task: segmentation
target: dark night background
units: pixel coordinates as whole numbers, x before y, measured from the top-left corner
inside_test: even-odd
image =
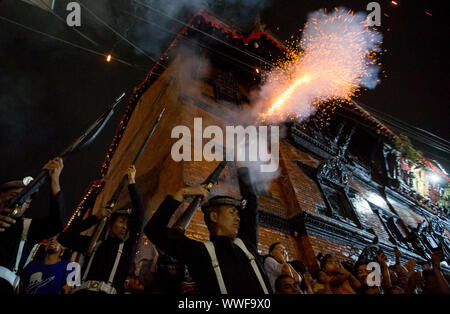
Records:
[[[50,13],[18,0],[0,0],[0,16],[93,50],[118,56],[134,65],[130,66],[113,61],[107,64],[104,57],[90,53],[29,31],[0,19],[0,144],[2,155],[0,183],[29,175],[36,176],[44,163],[56,155],[94,121],[113,100],[125,90],[128,95],[144,78],[153,62],[114,34],[82,9],[82,26],[78,29],[98,43],[97,47],[80,36]],[[375,89],[363,92],[358,100],[364,104],[416,127],[427,130],[447,140],[450,139],[448,129],[450,80],[448,74],[449,62],[446,49],[449,29],[442,1],[398,1],[397,7],[389,1],[379,1],[383,13],[380,30],[384,36],[383,48],[388,50],[382,57],[382,68],[387,75]],[[298,35],[298,30],[305,22],[308,13],[321,8],[331,9],[336,6],[344,6],[355,11],[364,11],[370,1],[268,0],[176,1],[139,0],[159,8],[184,21],[194,12],[208,4],[208,8],[221,19],[235,25],[244,33],[250,31],[257,13],[269,31],[282,40],[288,40],[291,35]],[[131,4],[132,0],[83,0],[82,2],[118,31],[156,60],[173,38],[172,34],[132,18],[126,12],[142,16],[175,33],[184,27],[156,13]],[[62,176],[61,183],[65,194],[68,213],[72,212],[92,180],[100,179],[100,168],[119,121],[124,113],[124,102],[102,133],[90,148],[67,161]],[[412,141],[428,158],[438,160],[448,171],[450,167],[449,154],[423,144],[418,141]],[[29,215],[45,215],[48,191],[46,187],[33,205]],[[56,0],[55,12],[65,20],[67,0]],[[189,3],[190,7],[179,8],[182,3]]]

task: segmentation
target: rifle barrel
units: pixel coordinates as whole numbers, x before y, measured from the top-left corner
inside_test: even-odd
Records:
[[[79,137],[71,144],[59,155],[63,160],[70,156],[72,153],[80,151],[86,147],[96,138],[113,114],[115,109],[126,93],[122,93],[108,109],[104,111],[100,117]],[[38,191],[43,184],[47,181],[49,172],[45,169],[43,169],[36,178],[17,195],[7,202],[6,206],[13,211],[9,214],[13,217],[17,214],[19,206],[20,208],[30,196]],[[93,135],[92,133],[96,128],[97,130]],[[88,137],[91,137],[86,141],[84,140]]]
[[[165,108],[163,108],[158,117],[154,123],[143,144],[142,144],[135,157],[132,164],[135,165],[141,156],[155,131],[165,111]],[[121,194],[126,185],[128,180],[127,175],[124,175],[112,196],[106,205],[110,209],[111,213],[119,200]],[[88,255],[92,255],[93,252],[107,222],[108,217],[104,217],[100,222],[95,231],[94,235],[92,236],[88,251]]]

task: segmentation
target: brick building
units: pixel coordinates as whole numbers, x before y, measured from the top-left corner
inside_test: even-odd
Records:
[[[448,253],[450,221],[435,204],[412,190],[407,173],[402,167],[394,147],[396,136],[355,102],[350,102],[338,107],[326,122],[317,114],[302,122],[291,122],[283,125],[284,135],[280,144],[280,175],[267,186],[258,186],[260,206],[259,249],[261,254],[266,254],[271,242],[280,241],[288,248],[291,258],[300,260],[312,270],[319,268],[316,259],[318,253],[331,253],[343,260],[354,260],[367,245],[377,242],[392,262],[394,258],[393,249],[397,246],[403,254],[403,263],[412,258],[417,260],[419,269],[428,260],[432,249],[441,244]],[[171,156],[171,146],[178,140],[171,137],[171,130],[178,125],[189,126],[192,131],[194,117],[203,118],[203,127],[210,125],[224,126],[245,124],[243,114],[249,106],[249,97],[261,82],[264,69],[284,55],[284,47],[267,33],[258,30],[246,37],[239,35],[230,28],[206,15],[195,15],[178,35],[145,79],[135,90],[129,101],[127,110],[117,130],[101,170],[104,179],[93,183],[74,216],[96,211],[110,199],[116,188],[162,108],[167,109],[146,150],[137,165],[138,172],[137,183],[144,196],[148,218],[168,193],[174,192],[184,184],[193,185],[201,183],[219,162],[195,161],[174,162]],[[230,162],[212,192],[228,194],[239,197],[235,166]],[[205,241],[208,236],[201,211],[197,211],[186,233],[189,237]],[[122,206],[130,201],[125,191],[117,206]]]

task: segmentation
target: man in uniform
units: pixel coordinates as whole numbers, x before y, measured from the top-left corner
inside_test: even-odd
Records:
[[[166,227],[172,215],[182,202],[185,196],[191,196],[198,195],[206,198],[208,191],[201,186],[183,188],[173,195],[168,195],[145,227],[144,232],[153,243],[165,252],[188,266],[190,272],[199,289],[201,294],[260,294],[269,293],[270,285],[266,277],[257,252],[258,203],[256,194],[250,182],[250,177],[248,168],[239,167],[238,171],[239,183],[241,194],[246,202],[240,201],[228,196],[215,196],[202,205],[205,223],[210,233],[210,240],[204,243],[190,239],[176,231]]]
[[[8,216],[12,210],[6,207],[7,202],[22,191],[26,186],[23,181],[11,181],[2,185],[0,189],[0,294],[11,294],[17,291],[20,279],[19,274],[20,272],[30,259],[35,247],[40,241],[50,238],[60,232],[62,228],[61,216],[64,214],[64,202],[60,186],[59,179],[63,166],[63,162],[61,158],[55,158],[47,163],[43,168],[49,170],[50,186],[51,193],[49,214],[47,218],[31,219],[22,217],[30,205],[32,199],[28,199],[20,208],[14,219]]]
[[[134,210],[128,209],[120,209],[111,214],[107,210],[103,213],[99,213],[98,217],[94,215],[90,216],[81,222],[72,225],[57,238],[62,245],[80,253],[87,253],[92,239],[90,236],[80,235],[80,232],[88,229],[94,225],[104,216],[110,216],[109,221],[109,229],[107,233],[107,237],[104,241],[97,243],[92,255],[87,257],[84,263],[82,271],[81,286],[72,289],[72,293],[81,294],[115,294],[123,292],[124,284],[135,255],[135,248],[138,237],[143,225],[144,207],[141,196],[136,186],[135,177],[136,171],[135,166],[131,166],[127,171],[128,183],[128,187]]]

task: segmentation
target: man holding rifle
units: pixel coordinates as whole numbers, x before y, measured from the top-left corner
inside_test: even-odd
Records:
[[[86,254],[92,241],[92,237],[79,234],[94,225],[105,216],[110,216],[106,240],[98,242],[91,256],[87,256],[83,266],[81,282],[81,286],[75,287],[71,292],[77,294],[114,294],[121,293],[131,264],[134,258],[135,246],[143,226],[144,208],[142,198],[136,186],[135,178],[136,172],[135,165],[129,167],[127,171],[128,187],[134,210],[126,208],[120,209],[111,214],[107,206],[103,213],[99,213],[98,216],[93,215],[80,222],[72,225],[58,237],[58,241],[64,246],[76,251]]]
[[[49,216],[45,218],[34,219],[24,218],[23,215],[29,207],[31,202],[31,197],[12,215],[12,209],[6,206],[9,200],[21,192],[27,185],[22,181],[11,181],[6,183],[1,186],[0,195],[0,294],[12,294],[18,288],[20,272],[29,261],[34,250],[33,247],[43,240],[50,238],[60,232],[62,228],[61,216],[64,212],[64,202],[60,186],[59,179],[63,166],[63,162],[61,158],[56,158],[49,161],[43,168],[49,171],[50,185],[51,192]]]
[[[172,215],[182,202],[186,196],[200,196],[206,199],[208,192],[204,186],[189,187],[181,189],[173,195],[168,195],[145,227],[144,232],[151,241],[166,253],[172,256],[188,266],[194,280],[197,284],[201,294],[260,294],[269,293],[270,286],[258,257],[257,250],[258,205],[257,196],[250,182],[249,168],[239,167],[238,172],[240,191],[245,201],[240,201],[228,196],[215,196],[202,205],[205,223],[210,233],[210,240],[204,243],[190,239],[175,229],[169,229],[167,225]]]

